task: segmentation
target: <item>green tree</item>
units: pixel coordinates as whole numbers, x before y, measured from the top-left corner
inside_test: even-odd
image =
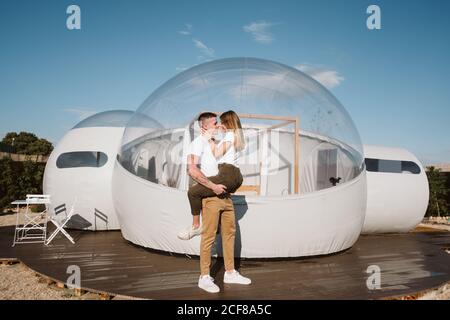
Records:
[[[19,176],[19,165],[21,164],[16,163],[9,158],[0,159],[0,208],[2,209],[8,206],[13,201],[20,198],[20,188],[17,183],[17,179]]]
[[[14,132],[10,132],[5,135],[2,141],[3,144],[8,146],[14,149],[16,153],[22,154],[35,155],[42,155],[46,156],[50,154],[53,149],[53,145],[48,141],[46,139],[38,138],[35,134],[27,132],[22,132],[18,133]]]
[[[429,200],[429,204],[427,210],[427,216],[440,216],[447,213],[447,203],[446,199],[448,191],[449,191],[446,187],[446,177],[441,172],[441,170],[432,166],[428,168],[427,175],[428,178],[430,195]]]
[[[9,206],[12,201],[19,199],[25,199],[26,194],[38,194],[42,193],[42,184],[45,164],[41,163],[37,163],[32,161],[16,162],[7,157],[0,160],[0,209],[3,209]]]
[[[38,139],[32,143],[28,146],[26,154],[47,156],[48,155],[52,152],[53,148],[52,144],[48,141],[45,139]]]
[[[0,159],[0,210],[8,207],[12,201],[25,198],[27,194],[37,194],[42,193],[42,188],[43,176],[45,167],[45,163],[39,163],[28,160],[23,162],[16,162],[8,157]],[[6,146],[16,153],[31,155],[49,155],[53,149],[52,144],[47,140],[38,138],[36,135],[26,132],[15,133],[11,132],[5,136],[1,142],[2,146]]]
[[[21,191],[21,198],[24,198],[28,194],[37,194],[42,192],[41,184],[43,177],[43,166],[28,160],[24,162],[22,162],[23,166],[18,179],[17,183]]]

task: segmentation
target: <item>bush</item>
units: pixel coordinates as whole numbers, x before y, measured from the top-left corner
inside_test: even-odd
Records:
[[[432,166],[428,168],[427,174],[429,185],[429,203],[426,215],[429,216],[439,216],[446,215],[448,207],[447,206],[447,194],[449,190],[446,186],[446,176],[442,173],[440,169],[436,169],[436,168]]]
[[[0,160],[0,210],[9,207],[11,202],[18,199],[25,199],[27,194],[38,194],[42,193],[42,187],[45,164],[41,163],[33,162],[29,160],[22,162],[15,162],[10,158],[7,157]],[[27,132],[8,132],[0,143],[0,148],[6,152],[30,155],[40,155],[47,156],[53,151],[53,146],[49,141],[42,139],[31,133]]]
[[[18,199],[25,199],[27,194],[38,194],[42,193],[42,185],[44,169],[45,169],[45,164],[41,163],[36,163],[31,161],[19,162],[15,162],[8,158],[0,159],[0,172],[2,173],[0,176],[0,208],[2,209],[10,207],[11,202]]]

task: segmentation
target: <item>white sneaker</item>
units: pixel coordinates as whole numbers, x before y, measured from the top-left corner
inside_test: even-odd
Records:
[[[224,278],[223,282],[229,284],[238,284],[247,285],[251,284],[251,279],[248,278],[241,275],[235,269],[234,271],[230,273],[226,272],[224,274]]]
[[[198,283],[198,287],[210,293],[216,293],[220,292],[220,288],[214,283],[214,279],[210,276],[208,275],[204,275],[206,276],[200,276]]]
[[[200,226],[197,228],[196,229],[191,226],[187,228],[180,231],[177,236],[178,236],[179,239],[184,240],[189,240],[196,236],[200,235],[201,234],[203,230],[202,226]]]

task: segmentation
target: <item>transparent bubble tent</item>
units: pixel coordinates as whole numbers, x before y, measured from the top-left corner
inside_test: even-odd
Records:
[[[196,117],[203,111],[223,112],[232,109],[240,115],[248,147],[239,162],[246,180],[244,185],[255,186],[258,196],[280,196],[312,192],[332,187],[330,177],[340,178],[339,183],[349,182],[363,171],[362,145],[357,131],[350,117],[340,103],[320,84],[300,71],[274,62],[257,59],[236,58],[219,60],[195,67],[180,74],[160,87],[142,104],[126,127],[120,157],[121,165],[135,175],[159,184],[183,190],[187,189],[188,181],[186,174],[186,148],[199,133]]]
[[[186,171],[187,150],[191,141],[200,134],[197,118],[201,112],[210,111],[217,113],[233,110],[240,116],[247,147],[238,160],[244,179],[243,185],[233,196],[239,227],[236,251],[243,257],[270,257],[316,255],[342,250],[352,245],[359,235],[364,221],[365,200],[365,176],[362,146],[357,130],[345,109],[329,91],[310,77],[296,69],[272,61],[249,58],[229,58],[210,62],[196,66],[177,75],[155,90],[142,104],[131,118],[125,129],[113,179],[113,197],[124,237],[133,242],[150,248],[179,253],[198,254],[199,239],[184,241],[177,239],[176,234],[182,227],[191,223],[186,191],[192,182]]]
[[[406,149],[378,146],[362,146],[358,133],[348,113],[326,88],[298,70],[272,61],[250,58],[232,58],[213,61],[194,67],[175,76],[153,92],[136,111],[114,110],[98,113],[78,123],[60,140],[47,161],[44,176],[43,192],[51,195],[53,209],[75,205],[76,215],[69,228],[94,230],[121,230],[123,237],[134,244],[166,252],[199,255],[200,236],[185,242],[177,238],[177,233],[191,223],[187,190],[193,182],[186,172],[186,162],[189,145],[201,132],[196,118],[203,111],[221,112],[233,110],[240,115],[246,146],[238,161],[244,178],[243,185],[232,195],[237,221],[235,256],[248,258],[298,257],[334,253],[350,248],[362,233],[408,232],[422,220],[428,204],[429,192],[425,171],[417,158]],[[215,254],[220,255],[221,242],[219,233]]]

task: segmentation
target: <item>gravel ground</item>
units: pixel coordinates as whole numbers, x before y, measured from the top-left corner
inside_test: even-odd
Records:
[[[71,290],[65,289],[60,289],[56,287],[49,286],[44,279],[37,276],[29,269],[21,263],[10,265],[0,265],[0,300],[76,300],[81,298],[79,297],[75,297]]]
[[[0,214],[0,226],[4,226],[15,225],[16,223],[16,214],[14,213],[4,213]]]
[[[417,299],[419,300],[450,300],[450,283],[447,283],[437,289],[427,293],[422,296]]]
[[[91,293],[86,293],[79,297],[75,296],[73,290],[59,288],[53,285],[49,285],[46,280],[38,276],[31,270],[22,264],[18,263],[11,265],[0,265],[0,300],[99,300],[101,296]],[[418,300],[450,300],[450,283],[447,283],[437,289],[420,296]],[[0,214],[0,226],[16,225],[16,217],[13,212],[12,214]],[[119,296],[114,299],[121,299]]]

